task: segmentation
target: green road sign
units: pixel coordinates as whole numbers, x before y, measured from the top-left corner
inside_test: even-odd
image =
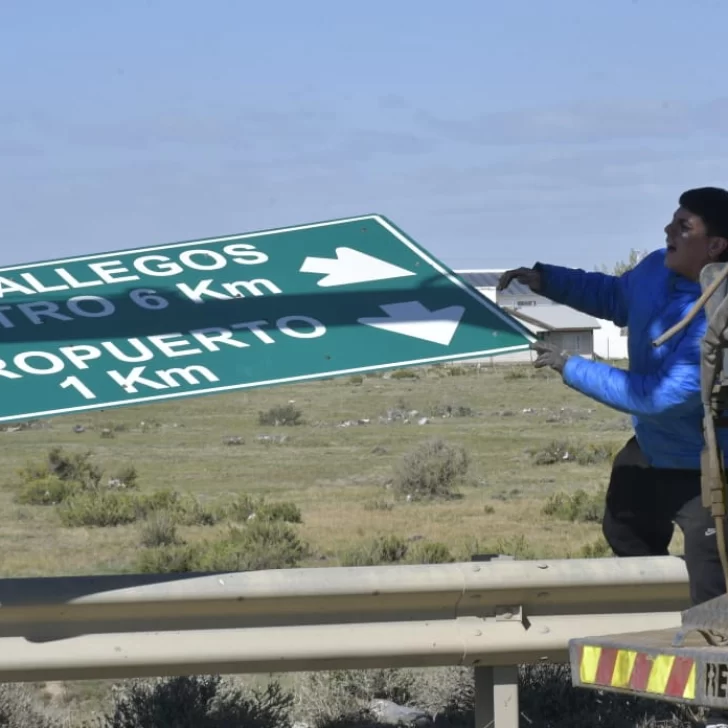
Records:
[[[386,219],[375,215],[227,237],[88,256],[0,269],[0,421],[61,414],[299,381],[385,368],[492,355],[526,349],[533,340],[527,330],[451,272]]]

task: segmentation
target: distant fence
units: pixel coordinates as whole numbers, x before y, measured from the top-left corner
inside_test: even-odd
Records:
[[[688,606],[687,576],[683,561],[673,556],[626,559],[473,562],[441,565],[300,569],[218,574],[136,575],[0,579],[0,678],[1,682],[118,678],[215,673],[270,673],[386,667],[424,667],[466,665],[475,667],[476,728],[518,728],[517,664],[568,661],[568,642],[571,638],[679,626],[680,612]]]

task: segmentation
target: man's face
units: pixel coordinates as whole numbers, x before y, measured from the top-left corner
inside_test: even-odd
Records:
[[[698,281],[701,269],[709,263],[717,261],[719,256],[728,246],[726,239],[708,235],[704,222],[700,217],[679,206],[670,223],[665,227],[667,250],[665,261],[667,267],[693,281]]]

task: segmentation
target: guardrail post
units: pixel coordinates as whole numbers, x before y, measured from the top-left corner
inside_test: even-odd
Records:
[[[517,666],[505,666],[489,667],[481,666],[475,668],[475,728],[519,728],[518,671]]]
[[[475,728],[519,728],[518,666],[500,666],[494,667],[476,666],[474,670],[475,704]],[[471,561],[514,560],[514,556],[498,554],[475,554],[471,556]]]

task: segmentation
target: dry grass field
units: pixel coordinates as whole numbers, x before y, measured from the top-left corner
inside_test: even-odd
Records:
[[[0,433],[0,462],[4,476],[0,484],[0,569],[3,576],[117,573],[146,569],[249,568],[301,565],[325,566],[403,561],[469,560],[474,553],[508,553],[520,558],[606,555],[599,522],[611,456],[630,437],[629,419],[566,388],[557,376],[522,365],[444,365],[391,373],[354,377],[62,417],[40,422],[6,425]],[[56,688],[68,716],[79,717],[102,697],[106,684],[76,683]],[[53,448],[61,448],[55,459],[48,457]],[[249,521],[251,511],[264,517]]]

